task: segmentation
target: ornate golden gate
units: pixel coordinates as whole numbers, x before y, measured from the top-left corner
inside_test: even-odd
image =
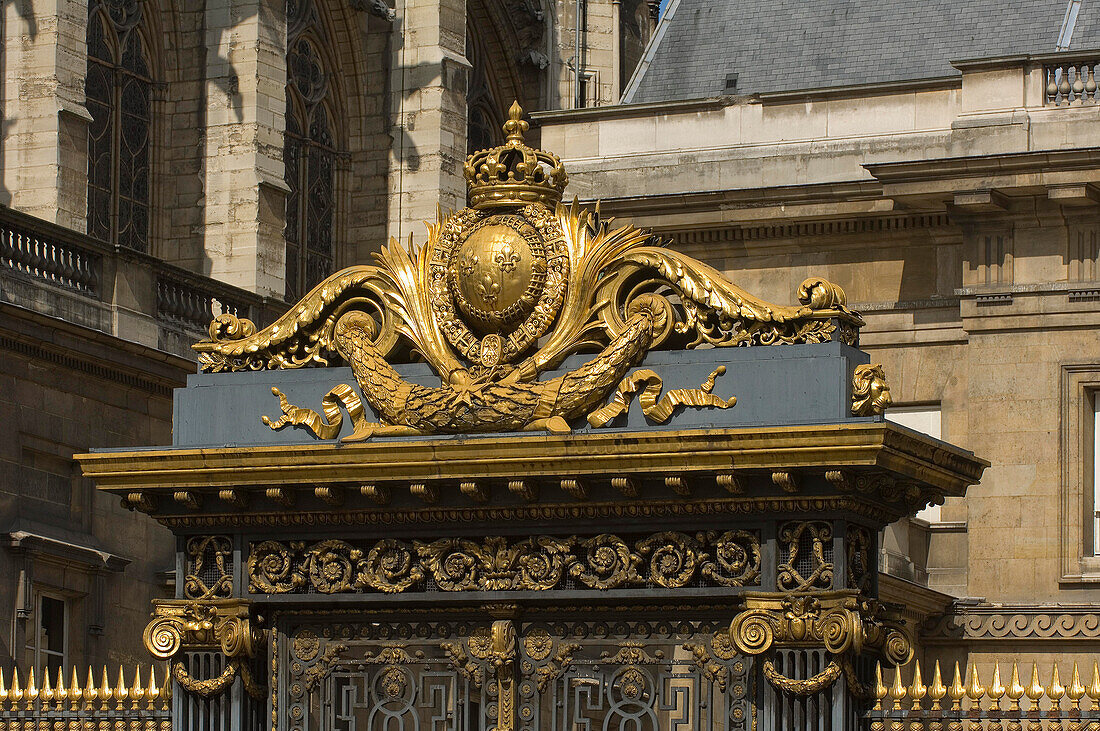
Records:
[[[210,339],[196,345],[204,369],[177,394],[173,446],[137,452],[101,452],[80,457],[86,475],[171,528],[179,538],[179,598],[157,603],[145,639],[154,656],[169,660],[177,687],[176,728],[381,731],[464,730],[853,729],[872,700],[874,663],[903,664],[912,654],[911,629],[877,599],[877,534],[883,525],[977,482],[985,464],[967,452],[882,421],[890,399],[883,372],[857,346],[861,318],[846,307],[842,289],[819,278],[805,280],[792,307],[762,302],[704,265],[630,226],[615,227],[592,210],[560,203],[567,177],[559,158],[523,143],[527,124],[514,106],[503,146],[471,155],[465,165],[470,207],[431,223],[425,248],[391,242],[374,265],[351,267],[325,281],[269,328],[224,314],[210,325]]]

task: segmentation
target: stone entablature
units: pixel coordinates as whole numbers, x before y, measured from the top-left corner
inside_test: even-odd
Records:
[[[1091,99],[1059,104],[1046,99],[1046,72],[1086,57],[1068,53],[1042,57],[1022,57],[958,63],[960,76],[914,82],[788,92],[534,114],[546,145],[556,148],[569,165],[575,188],[583,198],[598,190],[606,211],[633,215],[635,223],[671,230],[830,216],[865,216],[890,212],[892,192],[874,166],[962,157],[996,163],[996,155],[1100,146],[1095,122],[1100,110]],[[1096,179],[1078,148],[1073,170],[1025,183],[1051,188],[1050,198],[1068,203],[1091,201],[1086,185]],[[997,184],[971,164],[949,177],[966,179],[938,193],[937,201],[980,208],[981,200],[954,199],[955,194],[981,193]],[[758,190],[759,202],[731,200],[719,207],[704,196],[738,190]],[[646,192],[639,196],[630,171],[647,170]],[[685,152],[700,156],[694,164],[682,164]],[[1054,190],[1067,185],[1080,187],[1080,192]],[[863,191],[851,188],[856,183],[867,183]]]

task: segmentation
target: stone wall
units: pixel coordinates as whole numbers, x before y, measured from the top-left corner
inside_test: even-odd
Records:
[[[96,491],[90,480],[83,479],[71,455],[99,447],[122,447],[161,443],[171,438],[171,388],[181,385],[190,362],[4,304],[0,306],[0,420],[5,426],[0,439],[0,587],[0,666],[29,667],[33,659],[24,649],[35,620],[32,595],[40,590],[66,600],[69,609],[67,662],[78,666],[146,662],[138,629],[146,623],[151,598],[172,595],[163,572],[174,569],[172,535],[144,515],[122,509],[116,498]]]

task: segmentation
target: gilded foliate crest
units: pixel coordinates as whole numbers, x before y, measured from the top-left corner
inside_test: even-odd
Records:
[[[713,393],[720,368],[698,388],[675,389],[662,396],[662,379],[651,370],[631,372],[651,349],[841,341],[853,344],[863,320],[846,308],[843,290],[823,279],[807,279],[798,291],[799,306],[774,305],[755,298],[706,265],[654,242],[650,234],[630,226],[614,227],[597,211],[560,203],[567,176],[558,157],[525,145],[522,111],[514,104],[505,127],[506,144],[470,155],[465,166],[470,206],[428,225],[428,241],[423,248],[392,242],[380,250],[374,265],[353,266],[327,278],[274,324],[258,331],[251,322],[222,314],[210,324],[210,339],[195,345],[204,371],[228,371],[327,365],[340,358],[352,366],[362,398],[347,384],[336,385],[322,400],[323,413],[293,405],[279,392],[281,417],[264,421],[276,429],[298,424],[324,439],[338,435],[345,409],[355,426],[349,440],[389,434],[496,432],[541,429],[564,433],[585,416],[593,429],[609,424],[627,411],[634,393],[649,420],[665,422],[676,408],[731,408],[736,399]],[[424,358],[442,378],[439,388],[407,382],[391,363],[411,351]],[[580,368],[539,380],[571,354],[592,353]],[[370,405],[379,422],[369,422],[363,402]]]

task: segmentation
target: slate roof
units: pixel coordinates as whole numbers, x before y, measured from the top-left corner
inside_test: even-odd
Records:
[[[673,3],[662,23],[667,26],[651,50],[651,61],[632,96],[623,101],[639,103],[710,97],[725,93],[727,74],[738,73],[736,94],[745,94],[941,77],[960,73],[950,65],[950,60],[1054,52],[1069,0],[767,0],[681,0]],[[1100,47],[1100,0],[1082,0],[1070,50]]]

